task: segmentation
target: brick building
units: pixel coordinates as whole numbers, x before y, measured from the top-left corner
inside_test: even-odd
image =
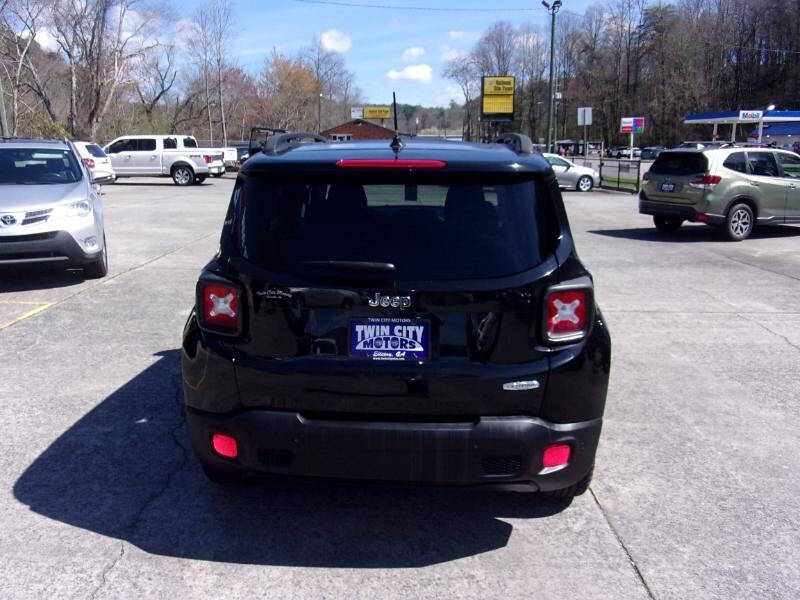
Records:
[[[376,124],[362,119],[355,119],[334,127],[320,133],[326,138],[339,141],[358,140],[383,139],[391,140],[394,136],[394,130]]]

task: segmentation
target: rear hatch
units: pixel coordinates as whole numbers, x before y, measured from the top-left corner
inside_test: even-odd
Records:
[[[242,176],[235,188],[230,217],[231,269],[243,288],[244,331],[235,347],[237,379],[244,405],[299,411],[308,417],[367,418],[417,415],[421,418],[470,419],[479,415],[537,414],[547,381],[548,354],[540,345],[539,333],[544,291],[553,282],[557,264],[553,253],[561,232],[550,185],[535,181],[488,179],[465,185],[442,176],[423,182],[396,177],[378,179],[362,174],[343,179]],[[504,383],[531,382],[514,391],[503,390]]]
[[[703,177],[708,172],[708,159],[701,151],[662,151],[648,171],[644,192],[649,200],[679,204],[693,204],[702,200],[704,193],[704,185],[699,185],[694,186],[690,184]]]

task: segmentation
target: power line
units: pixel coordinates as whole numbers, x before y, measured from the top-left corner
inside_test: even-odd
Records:
[[[542,7],[522,7],[500,8],[452,8],[420,6],[404,6],[345,1],[325,0],[294,0],[297,2],[341,7],[356,8],[384,9],[391,10],[421,11],[432,12],[464,12],[487,13],[518,12],[531,12],[539,10],[546,10]]]

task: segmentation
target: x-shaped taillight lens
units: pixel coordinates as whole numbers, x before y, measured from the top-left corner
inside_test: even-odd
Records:
[[[571,289],[567,290],[551,290],[547,296],[546,302],[547,310],[546,314],[545,333],[548,340],[553,341],[571,341],[583,337],[588,329],[590,293],[585,289]]]
[[[202,317],[205,324],[233,332],[239,330],[240,320],[240,307],[239,292],[236,287],[218,283],[202,283],[202,307],[203,313]]]

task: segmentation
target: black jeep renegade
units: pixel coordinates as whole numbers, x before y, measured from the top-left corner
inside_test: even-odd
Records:
[[[525,483],[538,490],[569,496],[584,492],[590,480],[602,422],[610,365],[610,337],[594,298],[592,278],[577,257],[557,182],[549,164],[531,149],[530,139],[513,133],[494,145],[422,140],[331,143],[310,134],[274,134],[239,172],[222,230],[219,253],[204,268],[198,282],[196,303],[184,330],[182,364],[188,430],[198,458],[210,479],[224,482],[246,475],[291,476],[445,484]]]

